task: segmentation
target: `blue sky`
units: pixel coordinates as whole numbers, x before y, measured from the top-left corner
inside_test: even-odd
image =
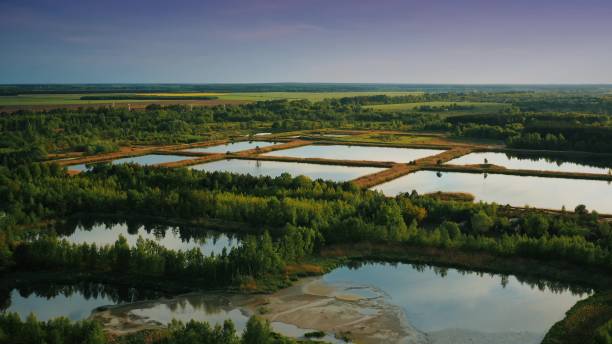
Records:
[[[510,1],[488,0],[380,0],[376,1],[354,0],[274,0],[176,1],[136,0],[130,1],[0,0],[0,83],[165,82],[377,82],[412,83],[612,83],[612,0],[514,0]]]

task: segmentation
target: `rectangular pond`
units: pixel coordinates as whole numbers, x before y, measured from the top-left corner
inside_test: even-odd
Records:
[[[584,204],[590,210],[594,210],[606,214],[612,214],[612,184],[606,181],[557,178],[495,174],[483,174],[450,172],[418,171],[374,187],[371,189],[381,191],[388,196],[394,196],[398,194],[415,190],[420,194],[430,193],[439,191],[446,192],[465,192],[474,195],[477,201],[493,202],[503,205],[508,204],[521,207],[527,205],[540,208],[560,209],[564,206],[569,210],[573,210],[577,205]]]
[[[241,151],[254,149],[258,147],[261,148],[273,145],[276,143],[264,141],[242,141],[240,142],[236,142],[213,146],[191,148],[183,150],[188,152],[209,153],[216,153],[237,152]]]
[[[479,153],[471,153],[448,162],[448,164],[461,165],[486,164],[492,164],[505,167],[509,169],[541,170],[548,171],[573,172],[584,173],[607,174],[612,167],[612,163],[607,167],[599,167],[594,163],[591,165],[586,162],[580,162],[564,161],[557,159],[533,156],[527,156],[523,155],[519,157],[511,154],[495,152],[483,152]]]
[[[218,171],[225,172],[245,174],[249,174],[253,176],[266,176],[277,177],[284,173],[288,173],[294,176],[304,175],[313,179],[320,179],[336,181],[347,181],[369,174],[375,173],[383,170],[382,168],[329,165],[303,163],[268,161],[232,159],[206,163],[189,167],[192,169],[210,172],[214,172]]]
[[[191,159],[193,157],[176,155],[152,154],[148,154],[146,155],[138,156],[122,158],[110,161],[110,163],[115,164],[120,164],[131,163],[143,165],[154,165],[164,163],[173,162]],[[79,164],[75,165],[66,166],[70,170],[85,171],[88,169],[86,164]]]
[[[300,147],[276,151],[263,154],[265,156],[282,156],[302,158],[319,158],[324,159],[349,160],[384,161],[406,163],[415,160],[439,154],[444,150],[428,149],[396,148],[392,147],[357,146],[341,145],[309,145]]]

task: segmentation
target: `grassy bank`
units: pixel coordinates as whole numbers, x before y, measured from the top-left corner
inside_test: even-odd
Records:
[[[603,344],[612,343],[609,339],[610,332],[609,325],[612,318],[612,291],[606,291],[594,295],[584,300],[580,301],[567,312],[565,318],[554,325],[543,339],[542,344]]]

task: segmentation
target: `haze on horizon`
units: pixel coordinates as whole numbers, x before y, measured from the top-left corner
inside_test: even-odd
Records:
[[[352,0],[218,0],[145,1],[1,0],[0,5],[0,83],[154,83],[316,82],[453,83],[569,83],[612,83],[612,2],[608,0],[521,0],[505,1],[491,0],[441,1],[383,0],[378,1]]]

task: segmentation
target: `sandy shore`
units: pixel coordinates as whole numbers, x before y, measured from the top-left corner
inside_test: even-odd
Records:
[[[333,338],[343,336],[359,343],[428,343],[427,336],[410,325],[399,307],[389,304],[381,291],[367,286],[342,286],[326,284],[319,278],[307,278],[300,281],[293,286],[269,295],[258,295],[188,294],[169,299],[150,301],[107,307],[94,311],[91,317],[101,322],[107,331],[118,334],[130,333],[138,330],[163,327],[173,316],[182,319],[192,318],[199,320],[214,322],[226,316],[233,319],[239,332],[246,318],[253,314],[259,314],[270,321],[282,333],[299,337],[305,333],[314,330],[327,332],[327,340],[341,342]]]
[[[174,318],[184,321],[192,319],[218,324],[227,319],[232,319],[238,331],[242,331],[249,316],[257,314],[269,320],[276,331],[285,335],[299,338],[308,332],[316,330],[328,334],[323,340],[334,343],[342,343],[341,338],[350,338],[352,342],[368,344],[389,343],[416,344],[535,344],[541,341],[543,334],[519,332],[492,333],[460,329],[448,329],[426,333],[419,331],[410,324],[401,308],[390,303],[386,294],[381,290],[365,285],[334,283],[327,283],[319,277],[303,279],[290,287],[269,295],[234,295],[209,293],[205,294],[197,293],[187,294],[168,299],[141,302],[102,308],[93,312],[91,317],[101,322],[107,331],[117,334],[123,334],[146,329],[163,327]]]

